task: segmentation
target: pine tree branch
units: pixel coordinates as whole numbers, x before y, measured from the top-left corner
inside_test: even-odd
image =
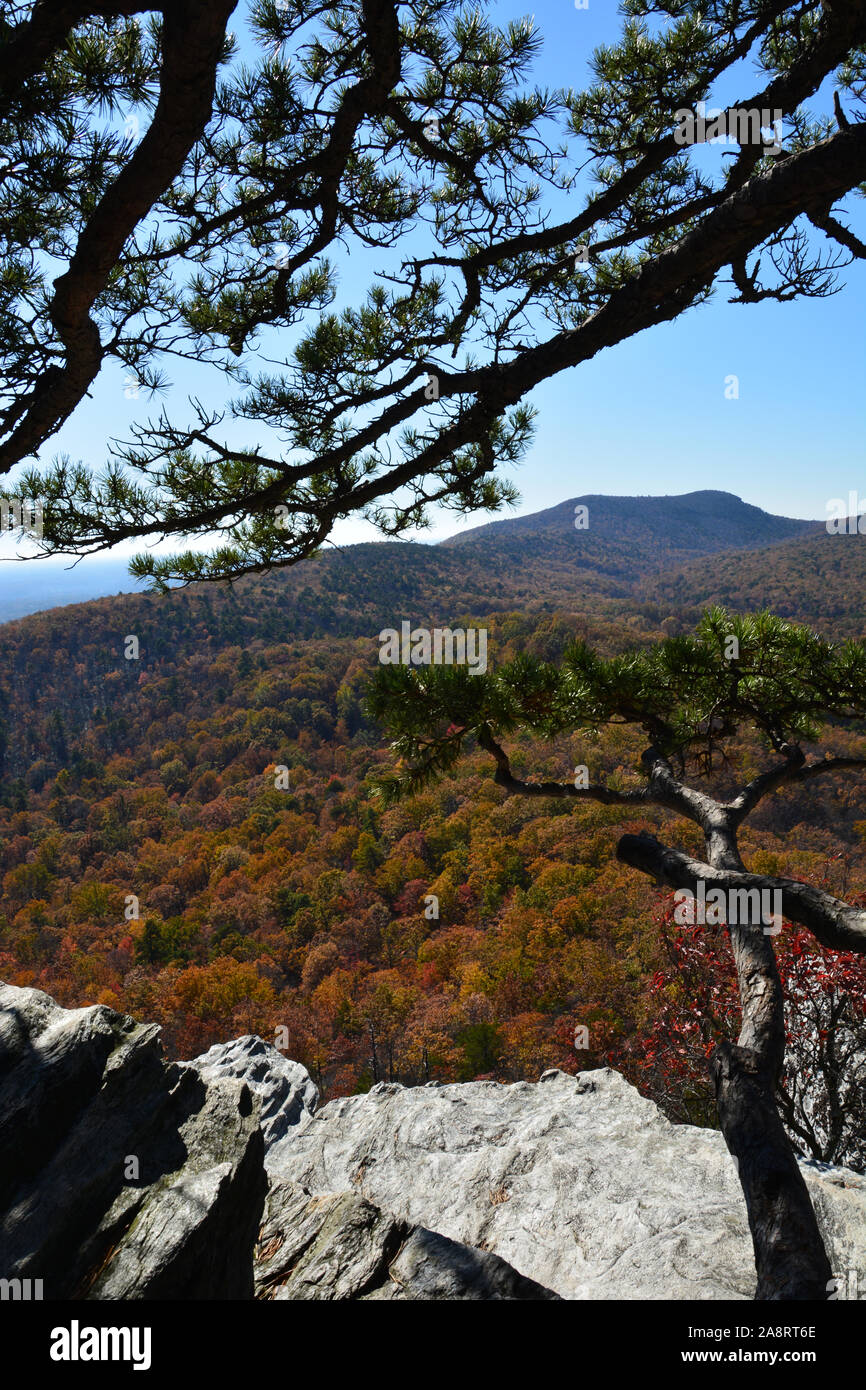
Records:
[[[866,911],[852,906],[813,886],[791,879],[717,868],[661,843],[655,836],[644,833],[639,835],[623,835],[617,847],[617,859],[671,887],[696,892],[698,883],[702,880],[707,888],[716,887],[728,892],[732,890],[754,890],[780,893],[783,913],[790,920],[807,928],[823,946],[866,955]]]
[[[99,331],[90,311],[107,285],[130,235],[181,171],[189,153],[211,118],[217,70],[224,49],[227,22],[238,0],[211,0],[204,6],[196,0],[175,0],[165,7],[162,38],[163,57],[159,97],[150,126],[127,163],[100,200],[82,232],[67,271],[56,280],[48,315],[63,348],[63,364],[49,366],[27,397],[15,404],[16,425],[0,449],[0,472],[7,472],[16,462],[36,452],[73,412],[98,374],[105,354]]]

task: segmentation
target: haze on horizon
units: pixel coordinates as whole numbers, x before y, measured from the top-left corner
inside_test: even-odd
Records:
[[[98,598],[148,591],[128,574],[127,562],[137,547],[119,545],[110,552],[82,558],[60,557],[15,561],[13,538],[6,536],[0,545],[0,624],[32,613]],[[530,508],[524,498],[519,505],[497,514],[479,513],[456,525],[457,518],[445,516],[452,523],[450,528],[417,534],[407,539],[415,543],[434,545],[462,535],[504,522],[526,518],[601,496],[614,501],[636,501],[678,497],[709,490],[695,488],[679,494],[651,493],[586,493],[559,499],[550,506]],[[370,526],[361,522],[358,535],[335,542],[338,547],[371,542],[385,545],[406,543],[384,538]],[[798,521],[821,523],[824,517],[794,517]],[[747,498],[736,498],[747,505],[756,506]],[[724,489],[709,489],[734,497]],[[784,513],[766,513],[770,516],[784,516]],[[17,552],[25,554],[22,543]]]

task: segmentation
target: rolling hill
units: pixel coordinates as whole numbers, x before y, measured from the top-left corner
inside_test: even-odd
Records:
[[[438,604],[497,610],[503,606],[574,602],[593,596],[626,597],[645,576],[677,570],[700,558],[728,550],[757,549],[812,533],[820,523],[775,517],[723,491],[699,491],[679,496],[630,498],[586,495],[529,516],[499,519],[461,533],[435,545],[412,543],[365,543],[328,550],[318,559],[239,586],[242,593],[260,584],[280,608],[301,589],[318,593],[322,585],[337,596],[336,614],[324,610],[315,616],[325,627],[347,613],[371,617],[383,592],[423,605],[428,597]],[[137,592],[123,559],[95,559],[78,568],[67,561],[0,565],[0,622],[97,597]],[[575,530],[575,507],[587,508],[589,527]]]
[[[42,753],[50,721],[62,720],[67,736],[74,737],[111,704],[123,706],[123,719],[135,720],[135,688],[168,670],[194,669],[226,650],[290,644],[340,637],[363,639],[372,653],[378,632],[403,620],[442,626],[499,614],[561,614],[578,620],[586,637],[607,651],[689,626],[703,607],[718,601],[739,610],[771,606],[787,617],[808,621],[831,635],[861,635],[866,584],[866,546],[858,536],[829,536],[819,523],[772,516],[727,493],[702,491],[671,498],[575,498],[533,516],[495,521],[437,545],[397,542],[359,545],[333,550],[293,568],[245,578],[231,587],[200,585],[163,596],[135,594],[98,599],[31,615],[0,626],[0,731],[5,733],[6,771],[20,775]],[[142,655],[137,661],[123,659],[126,636],[137,635]],[[574,530],[575,506],[588,507],[589,528]]]
[[[822,529],[757,549],[730,551],[694,561],[676,571],[666,571],[647,584],[646,597],[677,612],[688,622],[709,604],[719,604],[740,612],[766,607],[784,617],[810,623],[830,636],[862,637],[866,631],[866,536],[829,533]]]
[[[754,548],[807,533],[822,523],[774,516],[725,491],[703,490],[680,495],[629,497],[590,494],[573,498],[527,517],[501,519],[463,532],[443,542],[443,546],[502,552],[518,547],[529,553],[574,560],[576,539],[581,561],[627,577],[636,566],[643,573],[653,572],[675,562],[732,548]],[[583,505],[589,514],[586,529],[575,532],[575,508]]]

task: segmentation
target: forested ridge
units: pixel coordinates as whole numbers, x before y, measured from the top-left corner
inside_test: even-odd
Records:
[[[494,785],[481,752],[441,783],[387,810],[373,782],[393,761],[386,737],[364,710],[364,688],[377,663],[379,628],[408,620],[487,626],[492,663],[527,653],[553,662],[576,635],[608,656],[686,628],[674,571],[658,580],[665,601],[654,600],[644,573],[644,603],[582,597],[589,572],[572,564],[572,599],[538,532],[528,526],[522,566],[507,544],[353,546],[282,574],[171,594],[104,599],[23,619],[1,629],[5,746],[2,804],[2,898],[0,976],[48,991],[66,1005],[100,1002],[161,1022],[170,1052],[185,1057],[242,1031],[282,1037],[288,1054],[305,1063],[329,1096],[364,1089],[378,1079],[535,1078],[546,1065],[573,1071],[611,1061],[683,1118],[713,1122],[699,1068],[705,1042],[687,1037],[689,993],[702,990],[670,931],[670,892],[653,892],[615,856],[622,830],[658,829],[668,813],[639,810],[625,823],[616,807],[525,802]],[[743,856],[754,871],[800,877],[856,902],[866,890],[860,851],[866,830],[866,786],[833,779],[785,791],[757,813],[743,835]],[[811,618],[822,573],[796,564],[832,545],[850,567],[860,564],[858,538],[795,535],[781,542],[770,530],[769,544],[699,560],[748,589],[753,575],[770,566],[785,582],[795,617]],[[642,750],[636,734],[612,726],[590,745],[563,735],[541,751],[518,742],[511,763],[524,777],[564,779],[576,764],[628,786]],[[742,738],[734,760],[739,774],[759,767],[759,746]],[[718,985],[722,1020],[732,1014],[733,985],[719,965]],[[855,751],[857,735],[837,730],[833,751]],[[139,659],[124,659],[124,641],[132,633],[139,639]],[[851,625],[861,583],[844,597]],[[721,766],[714,780],[723,791],[733,772]],[[659,1029],[674,1011],[680,1036]],[[139,899],[138,918],[128,916],[129,894]],[[791,936],[814,959],[822,949]]]

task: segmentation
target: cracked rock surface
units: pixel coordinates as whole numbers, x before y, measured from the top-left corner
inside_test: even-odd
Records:
[[[557,1295],[519,1274],[496,1255],[471,1248],[421,1227],[409,1225],[350,1192],[313,1196],[288,1181],[278,1179],[272,1182],[257,1250],[256,1285],[257,1297],[280,1300],[522,1300],[557,1300]]]
[[[744,1201],[733,1164],[720,1132],[672,1123],[617,1073],[603,1068],[574,1076],[553,1070],[536,1083],[479,1082],[409,1088],[380,1083],[367,1094],[333,1101],[297,1128],[291,1143],[266,1160],[272,1170],[313,1193],[352,1192],[403,1220],[500,1256],[519,1272],[568,1299],[751,1299],[756,1282]],[[804,1171],[835,1275],[866,1268],[866,1179],[847,1170],[803,1163]]]
[[[291,1137],[295,1126],[315,1111],[319,1102],[319,1092],[304,1066],[283,1056],[280,1052],[257,1036],[247,1035],[230,1042],[215,1045],[189,1063],[206,1081],[227,1078],[244,1081],[258,1098],[260,1106],[260,1120],[267,1152],[277,1152],[280,1142]]]

